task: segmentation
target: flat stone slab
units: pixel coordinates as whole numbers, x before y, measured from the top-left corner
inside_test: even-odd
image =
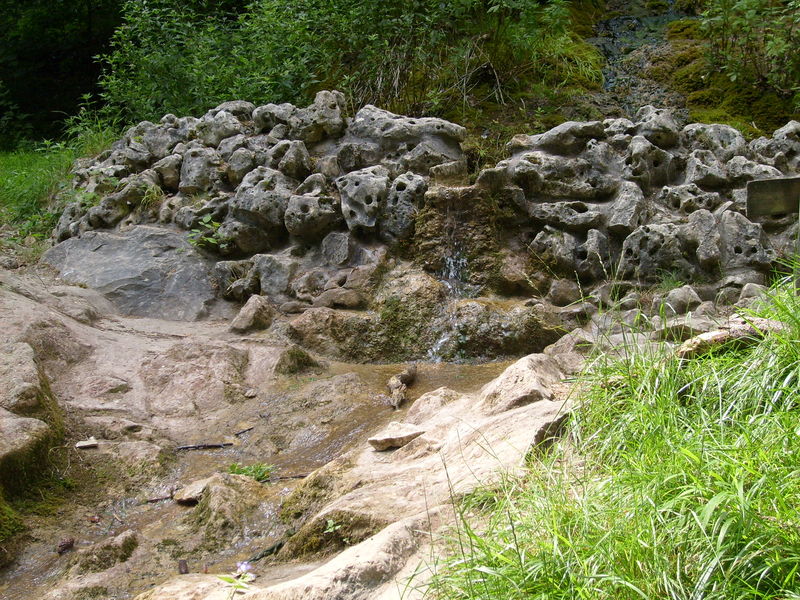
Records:
[[[177,490],[173,496],[173,500],[180,504],[192,505],[198,503],[201,497],[211,480],[211,476],[203,479],[197,480],[190,483]]]
[[[424,433],[425,431],[414,425],[392,421],[384,430],[375,436],[368,439],[369,444],[378,451],[382,451],[394,448],[399,448],[407,444]]]
[[[151,226],[139,226],[125,232],[89,231],[76,238],[71,238],[46,251],[43,261],[57,269],[61,278],[68,283],[87,286],[102,293],[125,315],[160,318],[177,321],[193,321],[209,316],[213,308],[224,306],[223,302],[216,298],[213,274],[213,263],[202,256],[188,241],[185,233]]]

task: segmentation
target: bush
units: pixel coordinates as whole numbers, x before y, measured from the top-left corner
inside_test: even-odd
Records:
[[[800,108],[800,9],[800,0],[776,2],[772,0],[710,0],[702,17],[704,30],[710,42],[713,62],[726,73],[731,80],[743,86],[752,85],[771,90],[786,98],[794,97],[795,107]]]
[[[415,0],[408,2],[377,0],[332,2],[323,0],[256,0],[240,15],[200,12],[176,0],[127,0],[123,6],[124,22],[114,35],[111,54],[104,56],[103,97],[113,111],[127,119],[157,118],[165,113],[198,114],[223,101],[238,97],[258,103],[290,101],[302,105],[320,88],[335,88],[344,91],[356,107],[369,102],[407,113],[439,113],[470,96],[502,102],[528,80],[550,79],[555,85],[575,76],[597,85],[601,79],[599,54],[577,40],[569,29],[570,17],[565,0],[553,0],[544,4],[515,0]]]

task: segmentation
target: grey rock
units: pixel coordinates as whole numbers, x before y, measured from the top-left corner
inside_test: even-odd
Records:
[[[296,195],[290,198],[284,216],[284,222],[287,230],[292,235],[309,242],[317,242],[332,230],[338,227],[342,220],[339,200],[331,196],[305,195],[300,196]]]
[[[195,146],[184,152],[180,176],[179,191],[184,194],[191,195],[206,192],[218,187],[221,181],[222,159],[214,149]]]
[[[692,260],[693,256],[681,235],[679,226],[671,223],[643,225],[629,235],[623,243],[619,274],[620,278],[651,282],[657,282],[663,273],[673,273],[684,278],[691,278],[696,270]]]
[[[172,231],[149,226],[138,226],[125,233],[92,231],[84,233],[80,238],[72,238],[53,247],[43,256],[43,261],[57,269],[61,278],[68,283],[84,285],[101,292],[125,315],[156,317],[170,320],[191,321],[205,317],[218,308],[224,312],[225,305],[216,306],[211,264],[196,252],[184,236]]]
[[[689,151],[700,150],[710,151],[719,161],[728,161],[735,156],[744,155],[747,151],[747,144],[742,134],[735,129],[727,125],[694,123],[686,126],[681,133],[683,143]]]
[[[246,175],[230,204],[229,216],[245,224],[250,225],[265,232],[271,239],[282,240],[285,232],[284,221],[284,214],[293,190],[297,185],[280,172],[266,167],[258,167]],[[273,244],[269,244],[262,249],[266,249]]]
[[[746,302],[749,303],[755,300],[764,298],[767,293],[768,289],[765,285],[749,282],[742,287],[737,304],[741,304]]]
[[[554,279],[551,284],[547,297],[548,301],[557,306],[564,307],[579,301],[582,296],[580,287],[576,282],[569,279]]]
[[[296,140],[291,141],[284,140],[277,143],[268,153],[268,166],[278,170],[290,177],[297,180],[304,180],[310,173],[313,167],[312,161],[304,143]]]
[[[351,231],[358,232],[372,231],[376,229],[379,217],[383,212],[388,192],[389,181],[386,169],[382,167],[373,167],[349,173],[337,179],[336,184],[341,197],[341,210],[348,227]]]
[[[276,314],[276,310],[264,296],[252,295],[230,324],[230,330],[237,333],[244,333],[255,330],[266,329],[271,325]]]
[[[408,172],[399,176],[393,181],[381,214],[379,218],[379,225],[380,237],[389,244],[408,238],[413,234],[417,209],[421,202],[428,187],[424,177]]]
[[[761,225],[749,221],[745,216],[735,212],[728,211],[722,214],[719,222],[721,258],[723,266],[728,270],[747,268],[758,270],[768,270],[776,257],[768,239]]]
[[[295,297],[302,301],[311,302],[324,291],[328,276],[324,270],[320,269],[313,269],[304,273],[292,282],[290,287]]]
[[[583,232],[602,226],[604,221],[604,216],[601,212],[590,209],[584,202],[568,202],[536,203],[532,202],[527,204],[528,213],[534,223],[551,225],[556,228],[570,231]]]
[[[172,154],[161,159],[155,163],[152,168],[158,174],[162,187],[167,190],[173,192],[177,192],[179,188],[183,157],[178,154]]]
[[[725,186],[728,182],[728,178],[724,166],[712,151],[702,150],[694,150],[688,155],[686,166],[686,179],[687,183],[693,183],[703,187],[709,187],[713,188]]]
[[[641,108],[637,111],[635,118],[637,122],[637,133],[659,148],[666,149],[672,148],[678,143],[680,135],[680,128],[674,117],[673,112],[668,109],[660,109],[649,105]]]
[[[682,235],[695,249],[695,256],[699,265],[708,272],[713,272],[717,270],[720,264],[721,257],[720,246],[720,235],[716,219],[709,211],[702,209],[691,214],[687,225],[683,230]]]
[[[221,110],[212,115],[207,113],[199,122],[196,127],[197,136],[205,146],[216,148],[220,143],[224,139],[244,132],[244,128],[239,120],[232,114],[224,110]]]
[[[273,298],[279,298],[286,295],[289,289],[289,283],[300,268],[300,264],[297,259],[283,255],[275,255],[261,254],[252,257],[254,271],[258,274],[261,293]]]
[[[672,155],[653,144],[643,136],[637,135],[631,141],[625,160],[626,167],[625,172],[626,178],[638,182],[643,189],[649,189],[669,183],[673,175]]]
[[[244,178],[255,166],[255,155],[253,151],[246,148],[239,148],[233,152],[228,160],[226,170],[227,179],[231,185],[238,186]]]
[[[782,176],[782,173],[777,169],[771,166],[756,163],[742,156],[736,156],[729,160],[726,164],[727,173],[730,180],[733,184],[742,185],[751,180],[774,178]]]
[[[238,134],[233,136],[228,137],[221,141],[217,148],[217,150],[221,157],[225,161],[229,161],[233,153],[242,148],[247,148],[249,137],[244,134]]]
[[[591,281],[604,278],[610,266],[610,256],[607,236],[601,231],[594,229],[587,232],[586,239],[582,240],[574,235],[554,229],[547,226],[536,236],[531,244],[531,250],[543,260],[546,264],[550,264],[557,272],[568,277],[576,275],[583,281]]]
[[[652,311],[656,314],[665,314],[666,316],[681,315],[686,313],[692,310],[701,304],[702,300],[692,286],[685,285],[669,291],[665,296],[654,298]]]
[[[641,188],[635,183],[626,181],[621,183],[619,189],[606,218],[606,228],[610,234],[620,237],[625,237],[640,225],[647,220],[648,216],[647,202]]]
[[[356,249],[356,245],[351,235],[343,232],[331,232],[323,239],[321,247],[322,254],[327,264],[334,266],[343,266],[349,263],[354,257]]]
[[[516,135],[507,146],[511,154],[526,150],[539,150],[565,156],[577,155],[585,149],[587,142],[591,139],[601,139],[605,137],[605,130],[604,123],[599,121],[584,122],[566,121],[544,133],[530,136],[526,135]]]
[[[720,195],[716,192],[708,192],[704,191],[694,183],[675,186],[666,186],[657,194],[656,199],[670,209],[685,214],[689,214],[700,209],[712,211],[720,205],[722,201]]]
[[[248,121],[252,119],[253,112],[255,109],[255,105],[251,102],[239,100],[225,102],[214,108],[208,113],[216,114],[223,111],[227,112],[231,114],[241,121]]]
[[[512,182],[520,187],[528,200],[539,201],[550,199],[563,199],[598,200],[606,199],[616,192],[619,184],[619,175],[615,171],[615,163],[594,162],[582,157],[563,157],[547,154],[540,151],[525,152],[508,163],[508,172]]]

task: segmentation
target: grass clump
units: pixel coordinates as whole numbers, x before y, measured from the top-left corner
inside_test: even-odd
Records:
[[[797,598],[800,587],[800,460],[798,375],[800,370],[800,301],[789,285],[775,289],[759,315],[782,320],[788,327],[746,348],[730,349],[679,362],[669,350],[598,363],[585,376],[585,392],[564,439],[546,455],[532,459],[529,473],[464,501],[459,507],[461,520],[451,540],[453,555],[438,568],[429,593],[435,598],[664,599]]]
[[[0,229],[7,230],[0,243],[12,246],[48,238],[65,204],[57,200],[58,193],[68,190],[72,165],[76,159],[97,154],[109,146],[119,136],[115,124],[94,120],[85,111],[71,121],[65,141],[59,142],[46,141],[34,146],[21,146],[16,150],[0,153]]]
[[[232,463],[228,469],[228,473],[243,475],[254,479],[259,482],[263,482],[268,481],[275,468],[274,465],[263,463],[255,463],[251,465],[245,465],[237,463]]]

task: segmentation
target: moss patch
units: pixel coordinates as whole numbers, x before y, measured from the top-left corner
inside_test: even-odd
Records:
[[[313,555],[324,555],[339,551],[349,546],[357,544],[371,536],[388,525],[389,521],[358,513],[347,511],[333,511],[315,519],[305,525],[293,536],[286,543],[281,552],[281,558],[295,558]]]
[[[733,82],[708,62],[706,43],[702,38],[698,22],[693,20],[683,20],[670,23],[667,36],[670,41],[671,51],[656,61],[650,69],[648,75],[686,95],[690,119],[694,122],[727,124],[740,130],[748,138],[768,134],[792,119],[800,116],[792,107],[790,99],[780,97],[773,92],[766,92],[762,89]]]

